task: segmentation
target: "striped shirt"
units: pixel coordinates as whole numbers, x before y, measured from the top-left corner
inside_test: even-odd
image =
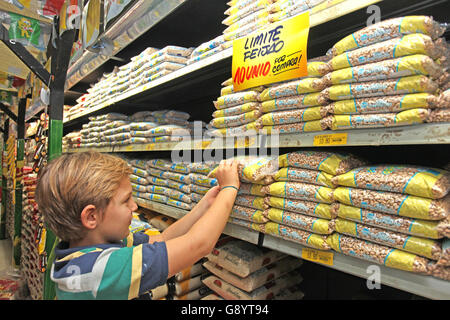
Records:
[[[149,239],[148,235],[139,232],[134,234],[130,233],[128,237],[121,242],[109,244],[101,244],[93,246],[70,248],[67,242],[60,241],[55,250],[55,261],[51,269],[51,278],[56,284],[56,291],[57,299],[63,300],[70,299],[84,300],[97,299],[132,299],[140,296],[149,290],[166,283],[168,274],[168,256],[165,242],[148,243]]]

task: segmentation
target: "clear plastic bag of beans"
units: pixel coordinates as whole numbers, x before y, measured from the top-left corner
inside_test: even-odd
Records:
[[[310,94],[299,95],[277,98],[265,101],[261,103],[261,111],[264,113],[275,111],[279,111],[295,109],[300,109],[310,107],[319,106],[319,99],[320,93],[308,93]]]
[[[300,229],[311,232],[319,234],[331,234],[334,230],[334,223],[330,220],[319,218],[312,217],[308,215],[305,215],[290,211],[283,210],[275,208],[270,208],[263,212],[264,216],[274,222]]]
[[[211,125],[216,128],[223,128],[240,126],[252,122],[256,120],[260,117],[262,113],[258,110],[255,110],[241,114],[230,116],[221,117],[213,118],[211,121]]]
[[[248,207],[240,206],[235,204],[232,209],[230,216],[236,218],[252,222],[259,223],[264,223],[270,220],[263,214],[263,211],[256,209]]]
[[[435,122],[433,123],[440,122],[450,122],[450,108],[444,108],[440,109],[436,109],[431,111],[428,120],[428,122]]]
[[[339,115],[332,116],[331,127],[332,130],[339,130],[350,129],[367,128],[390,127],[407,125],[420,124],[426,122],[430,116],[430,110],[426,109],[421,109],[413,109],[402,111],[398,113],[370,114]]]
[[[411,253],[366,241],[337,233],[335,233],[328,237],[327,242],[335,251],[351,256],[397,269],[418,273],[427,273],[428,271],[427,267],[429,260]]]
[[[350,171],[351,169],[365,165],[367,162],[351,154],[331,152],[307,150],[302,150],[283,154],[278,157],[279,167],[293,167],[324,171],[332,175],[338,175]]]
[[[338,187],[333,192],[333,199],[338,201],[344,204],[358,207],[369,210],[408,217],[429,220],[440,220],[446,218],[450,209],[450,196],[448,195],[441,199],[432,199],[383,191],[376,191],[364,189],[342,187]]]
[[[226,117],[238,115],[246,113],[257,110],[260,110],[260,103],[256,102],[251,102],[228,108],[218,110],[214,111],[212,115],[214,119],[215,118]]]
[[[412,236],[376,227],[369,226],[344,219],[338,217],[335,221],[335,230],[339,233],[366,240],[393,248],[401,249],[404,251],[408,252],[433,260],[438,260],[442,253],[442,247],[439,241]]]
[[[309,132],[322,131],[328,129],[328,122],[324,121],[324,119],[316,120],[303,122],[291,123],[287,124],[275,125],[263,126],[260,132],[267,134],[271,134],[276,133],[283,134],[298,133]],[[256,122],[259,123],[259,121]]]
[[[273,178],[277,181],[282,181],[301,182],[326,186],[332,188],[336,186],[332,182],[333,175],[327,173],[322,171],[291,167],[282,168],[273,175]]]
[[[220,96],[217,100],[213,102],[217,110],[218,109],[222,109],[231,107],[244,104],[244,103],[253,102],[258,102],[258,100],[259,92],[255,91],[243,91],[224,96]]]
[[[329,203],[333,202],[332,197],[333,189],[326,187],[310,184],[298,182],[276,182],[272,184],[264,187],[261,189],[266,193],[272,196],[283,198],[302,200],[312,201],[325,203]]]
[[[450,239],[448,238],[447,238],[443,240],[442,245],[442,250],[441,254],[437,263],[437,265],[441,266],[450,267]]]
[[[261,116],[258,121],[264,126],[278,125],[285,124],[318,120],[322,118],[322,111],[321,107],[310,107],[310,108],[287,110],[285,111],[280,111],[267,113]]]
[[[385,20],[371,25],[349,35],[338,42],[330,49],[330,53],[334,56],[358,48],[370,45],[379,42],[394,38],[400,37],[403,35],[414,33],[421,33],[430,36],[433,40],[438,38],[446,31],[446,26],[433,20],[433,18],[428,16],[406,16]]]
[[[263,196],[266,194],[261,190],[263,186],[262,184],[258,184],[246,183],[244,182],[240,184],[240,189],[239,187],[238,195],[246,195]]]
[[[235,205],[236,205],[263,210],[267,209],[267,205],[265,205],[263,197],[251,195],[238,195],[235,200]]]
[[[339,203],[333,203],[331,206],[331,211],[333,214],[351,221],[360,222],[364,224],[415,236],[432,239],[438,239],[449,236],[450,231],[445,232],[444,228],[449,228],[450,222],[445,219],[436,221],[416,219],[378,212],[366,210],[361,208],[346,205]]]
[[[429,263],[428,266],[428,274],[433,276],[434,277],[442,279],[448,281],[450,281],[450,267],[447,267],[439,265],[436,263]]]
[[[433,79],[437,79],[442,75],[444,71],[442,67],[435,63],[433,59],[425,55],[412,55],[394,59],[390,59],[378,62],[337,70],[327,74],[322,78],[327,86],[349,83],[383,80],[415,75],[424,75],[429,76]]]
[[[191,210],[195,204],[196,203],[188,203],[171,198],[168,198],[167,203],[169,205],[182,209],[187,210]]]
[[[337,185],[367,189],[395,192],[429,198],[438,199],[447,195],[450,190],[450,172],[440,169],[416,166],[396,165],[378,165],[376,166],[367,166],[354,169],[344,174],[333,177],[332,181]]]
[[[314,217],[327,219],[330,220],[336,218],[337,214],[332,211],[330,204],[320,203],[309,201],[302,200],[288,199],[277,197],[272,196],[268,196],[264,198],[265,205],[268,207],[276,208],[289,211],[307,215]]]
[[[259,101],[265,101],[283,97],[291,96],[308,93],[317,92],[321,91],[325,86],[321,78],[301,78],[303,79],[291,81],[281,84],[273,86],[264,90],[258,97]]]
[[[200,174],[196,173],[191,173],[189,174],[190,182],[192,183],[210,188],[217,185],[217,179],[213,178],[210,178],[205,175]]]
[[[439,101],[437,96],[427,93],[416,93],[412,94],[400,95],[383,96],[367,98],[362,98],[347,100],[335,101],[328,105],[328,112],[332,114],[352,114],[391,113],[398,112],[410,109],[423,108],[433,108],[438,106]]]
[[[389,95],[399,95],[417,93],[423,92],[432,94],[436,92],[438,88],[438,84],[428,77],[420,75],[416,76],[403,77],[398,79],[396,79],[364,82],[347,84],[335,85],[325,89],[320,93],[319,101],[324,105],[324,101],[335,100],[347,100],[357,98],[364,98]]]
[[[294,242],[299,243],[305,246],[317,249],[326,250],[330,250],[331,248],[327,241],[327,236],[313,233],[309,232],[299,229],[287,226],[273,222],[267,222],[265,225],[265,233],[287,240]]]
[[[444,40],[440,39],[433,41],[433,39],[426,35],[416,33],[403,36],[403,37],[380,42],[372,45],[360,48],[338,55],[331,59],[328,63],[331,72],[332,71],[385,60],[416,54],[421,54],[429,56],[434,60],[440,57],[444,54],[445,48]]]
[[[448,89],[444,91],[439,95],[439,102],[437,106],[441,108],[450,108],[450,89]]]

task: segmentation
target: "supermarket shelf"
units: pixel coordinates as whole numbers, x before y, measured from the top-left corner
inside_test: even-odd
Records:
[[[188,0],[163,0],[165,1],[155,0],[151,1],[147,0],[140,0],[132,7],[109,28],[105,32],[100,38],[106,38],[114,41],[114,48],[112,54],[114,56],[141,35],[146,32],[160,21],[169,15],[175,9]],[[97,54],[86,50],[83,54],[68,70],[66,84],[66,91],[72,87],[84,77],[98,68],[107,61],[109,60],[109,57]],[[130,35],[128,31],[130,28],[136,31],[134,35]],[[139,31],[138,27],[146,26]]]
[[[192,140],[177,142],[156,143],[106,147],[98,148],[83,148],[65,149],[64,152],[71,153],[82,152],[90,150],[95,150],[101,152],[131,152],[154,151],[200,150],[224,149],[247,148],[275,148],[306,147],[321,146],[325,147],[332,146],[370,146],[393,145],[436,144],[450,144],[450,123],[428,123],[417,125],[388,128],[359,129],[336,131],[325,131],[296,134],[282,134],[278,136],[278,139],[273,136],[255,136],[224,139],[214,139]],[[347,142],[344,144],[341,139],[337,144],[328,143],[327,145],[326,140],[318,140],[319,137],[325,135],[332,138],[335,134],[340,137],[345,136]]]
[[[189,75],[189,79],[195,79],[198,73],[203,69],[208,69],[208,72],[211,76],[216,74],[209,71],[216,69],[223,70],[223,64],[226,60],[226,67],[222,73],[229,75],[231,71],[231,67],[232,47],[212,56],[162,77],[149,83],[140,86],[105,102],[84,112],[65,118],[63,123],[68,123],[92,113],[101,110],[118,103],[131,103],[143,96],[150,94],[161,86],[168,84],[172,85],[178,79]],[[330,0],[331,6],[323,10],[316,12],[312,12],[310,16],[310,26],[313,27],[317,26],[359,10],[373,4],[381,2],[383,0]],[[83,57],[76,64],[69,69],[69,75],[68,79],[71,80],[73,70],[83,68],[83,70],[90,70],[95,67],[90,63],[86,64],[87,58]],[[88,56],[92,54],[88,52],[83,55]],[[104,59],[100,55],[96,59]],[[71,88],[70,81],[68,88]]]
[[[373,274],[368,268],[374,265],[379,267],[381,284],[432,299],[450,299],[450,282],[432,277],[390,268],[352,257],[337,252],[331,251],[333,254],[333,261],[332,265],[318,263],[324,266],[366,279]],[[262,245],[264,247],[282,252],[291,255],[295,257],[302,258],[302,251],[305,247],[295,242],[289,241],[270,235],[264,234]],[[134,200],[140,206],[174,218],[179,219],[189,211],[158,203],[137,198]],[[258,245],[259,233],[241,226],[228,223],[223,233],[228,235]]]

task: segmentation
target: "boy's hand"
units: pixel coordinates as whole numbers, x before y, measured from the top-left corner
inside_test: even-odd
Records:
[[[237,165],[238,165],[237,161],[233,160],[222,160],[219,165],[216,172],[216,178],[218,182],[220,188],[227,186],[233,186],[239,189],[240,185],[240,181],[239,179]]]
[[[205,194],[201,200],[202,201],[206,202],[208,209],[212,204],[216,198],[220,190],[219,186],[214,186],[216,187],[213,187]]]

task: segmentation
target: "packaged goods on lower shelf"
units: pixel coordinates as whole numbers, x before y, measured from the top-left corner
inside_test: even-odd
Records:
[[[150,220],[149,223],[153,226],[162,231],[166,229],[168,227],[175,222],[175,219],[164,215],[158,215]]]
[[[214,275],[219,278],[238,288],[247,292],[250,292],[267,283],[302,266],[302,260],[291,257],[287,257],[260,269],[252,273],[246,277],[240,277],[228,271],[220,266],[209,261],[204,262],[203,266]]]
[[[203,283],[209,287],[213,291],[227,300],[269,300],[274,298],[280,291],[289,287],[295,284],[299,284],[303,280],[298,270],[295,270],[270,282],[250,292],[239,289],[223,280],[215,276],[210,276],[203,280]]]
[[[199,261],[191,266],[175,274],[175,279],[177,282],[181,282],[201,274],[205,269],[204,269],[202,265],[202,261]]]
[[[220,239],[214,250],[206,256],[208,260],[216,264],[241,277],[245,277],[257,270],[286,256],[285,254],[265,248],[260,248],[250,243],[241,240],[229,239],[221,240]]]

